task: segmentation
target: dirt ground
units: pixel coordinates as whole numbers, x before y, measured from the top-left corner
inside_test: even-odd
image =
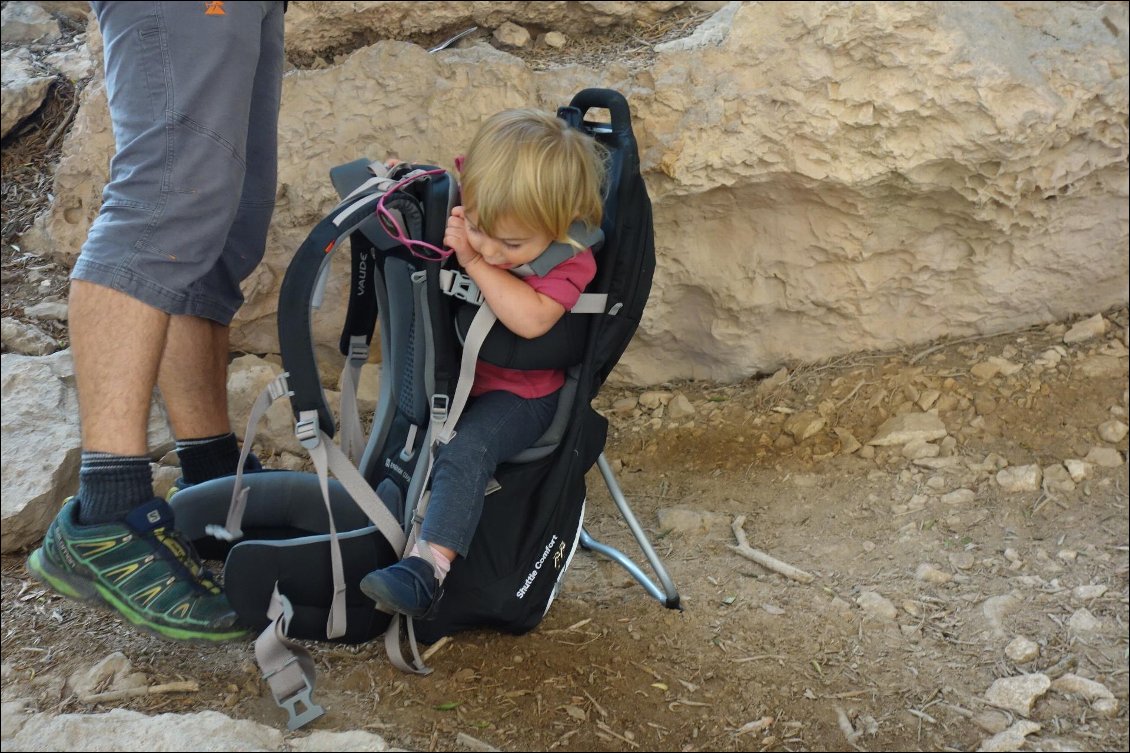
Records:
[[[1085,699],[1053,689],[1037,699],[1029,717],[1041,727],[1029,740],[1030,750],[1127,750],[1127,467],[1095,468],[1072,491],[1045,478],[1041,490],[1006,493],[994,479],[999,464],[1053,466],[1103,444],[1095,429],[1127,406],[1126,309],[1105,315],[1118,335],[1064,348],[1063,325],[938,347],[928,354],[865,354],[795,370],[779,383],[752,380],[738,385],[675,384],[654,399],[682,393],[695,409],[692,416],[675,421],[643,406],[656,402],[637,389],[606,389],[599,402],[614,424],[607,450],[629,502],[655,543],[681,595],[683,611],[666,610],[612,562],[590,552],[578,552],[561,595],[540,627],[523,637],[472,631],[444,643],[430,658],[433,676],[404,676],[389,665],[380,646],[345,647],[312,643],[319,670],[318,700],[330,710],[315,728],[375,730],[395,746],[415,750],[465,750],[464,735],[507,750],[971,750],[1015,720],[984,700],[994,679],[1036,672],[1084,676],[1102,683],[1119,702],[1114,717],[1097,716]],[[114,703],[148,713],[212,709],[279,727],[283,719],[257,675],[249,642],[205,649],[169,643],[134,632],[117,619],[53,595],[28,578],[21,557],[3,557],[4,698],[33,698],[41,712],[97,712],[62,690],[62,679],[117,650],[157,681],[199,681],[200,692]],[[885,419],[934,394],[953,446],[949,456],[911,461],[897,447],[843,454],[844,438],[827,428],[797,444],[782,427],[803,408],[827,412],[827,423],[866,441]],[[595,469],[590,478],[588,528],[596,538],[643,560]],[[785,578],[737,555],[731,524],[741,514],[749,544],[815,576],[809,584]],[[977,381],[970,368],[995,356],[1024,366],[1014,374]],[[659,512],[698,510],[703,518],[674,532],[659,525]],[[1035,642],[1039,656],[1020,663],[1004,650],[1018,636]],[[1067,353],[1058,366],[1033,374],[1041,355],[1059,345]],[[890,602],[893,615],[871,608],[873,592]],[[1099,374],[1092,363],[1113,357],[1116,368]],[[955,502],[945,494],[967,488],[973,497]],[[1094,621],[1077,622],[1084,608]]]
[[[1022,746],[1035,750],[1128,750],[1128,604],[1127,440],[1104,441],[1097,428],[1110,420],[1127,421],[1126,309],[1104,312],[1108,333],[1078,343],[1063,344],[1070,321],[992,337],[926,345],[914,352],[854,355],[821,364],[794,364],[786,373],[736,384],[678,383],[646,389],[607,387],[597,405],[613,422],[606,451],[628,499],[678,587],[683,610],[662,607],[617,565],[591,552],[577,552],[562,593],[541,625],[524,637],[472,631],[437,645],[429,677],[405,676],[390,666],[381,647],[311,644],[320,674],[316,699],[328,709],[316,730],[373,730],[394,746],[412,750],[864,750],[973,750],[1023,717],[985,700],[995,680],[1040,672],[1054,682],[1077,675],[1100,683],[1118,702],[1113,714],[1057,684],[1036,697],[1028,717],[1039,726]],[[118,707],[150,713],[212,710],[282,728],[284,718],[258,675],[250,641],[209,648],[165,642],[132,630],[119,619],[58,597],[28,577],[22,555],[2,557],[3,695],[49,713],[95,713]],[[63,687],[66,678],[118,650],[156,683],[195,680],[200,690],[88,706]],[[4,315],[22,319],[25,305],[65,289],[65,270],[14,247],[17,204],[5,187]],[[884,420],[930,408],[949,432],[933,457],[909,458],[900,446],[868,447]],[[644,562],[595,468],[589,477],[588,531]],[[734,552],[738,515],[749,544],[813,576],[807,583],[772,572]],[[1039,465],[1043,480],[1029,490],[1008,492],[997,479],[1000,468]],[[1097,446],[1122,452],[1117,466],[1077,465],[1078,479],[1064,478],[1063,461],[1085,458]],[[5,141],[5,183],[16,160],[11,149],[28,144]],[[19,139],[55,131],[48,121]],[[53,118],[65,117],[67,101],[59,100]],[[1016,638],[1035,644],[1024,656]],[[65,329],[49,331],[65,346]]]

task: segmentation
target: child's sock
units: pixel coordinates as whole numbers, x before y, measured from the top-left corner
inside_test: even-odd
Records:
[[[434,569],[435,575],[439,583],[442,584],[451,567],[451,560],[435,546],[421,540],[417,540],[410,555],[427,559],[421,548],[425,544],[430,551],[434,565]]]

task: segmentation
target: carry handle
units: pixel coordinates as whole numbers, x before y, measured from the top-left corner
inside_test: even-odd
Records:
[[[631,122],[629,106],[625,97],[615,90],[599,88],[587,88],[576,94],[571,101],[570,106],[578,109],[583,116],[588,109],[595,108],[607,109],[611,113],[612,127],[613,131],[619,135],[631,133]]]

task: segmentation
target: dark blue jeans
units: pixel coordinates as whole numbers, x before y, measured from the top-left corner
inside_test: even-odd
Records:
[[[456,435],[449,443],[439,448],[433,471],[431,497],[420,534],[422,540],[452,549],[462,556],[466,555],[482,513],[486,485],[499,464],[532,445],[548,428],[555,414],[560,390],[542,398],[528,399],[503,391],[492,391],[472,399],[456,427]]]

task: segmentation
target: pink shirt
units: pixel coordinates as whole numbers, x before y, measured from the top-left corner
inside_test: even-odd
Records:
[[[541,370],[520,370],[503,368],[479,360],[476,366],[475,378],[471,391],[472,397],[496,390],[504,390],[524,398],[536,398],[548,395],[559,389],[564,383],[564,371],[555,369]],[[596,264],[590,249],[552,268],[545,276],[531,276],[522,279],[537,291],[559,303],[568,311],[575,305],[584,289],[596,275]]]

